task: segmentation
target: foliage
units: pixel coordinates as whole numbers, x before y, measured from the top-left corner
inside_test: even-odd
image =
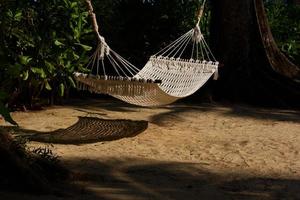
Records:
[[[172,1],[164,0],[119,0],[115,1],[105,0],[93,0],[100,25],[101,31],[108,41],[111,46],[119,51],[124,57],[128,58],[133,62],[142,65],[151,54],[155,53],[189,29],[193,27],[196,19],[195,15],[201,1],[195,0],[176,0]],[[300,63],[299,47],[300,43],[300,8],[294,5],[288,5],[282,0],[265,0],[269,20],[275,38],[281,50],[289,56],[295,63]],[[210,19],[210,11],[209,6],[210,1],[207,1],[205,16],[202,22],[202,30],[205,35],[209,37]]]
[[[47,1],[37,0],[25,0],[23,1],[12,0],[0,2],[0,81],[1,89],[6,91],[11,94],[14,93],[18,96],[24,96],[30,99],[38,97],[42,92],[49,91],[53,91],[63,97],[65,88],[76,87],[72,75],[75,70],[82,70],[87,58],[86,53],[92,48],[82,43],[91,31],[87,18],[89,14],[85,11],[82,0],[51,0]]]
[[[0,110],[7,114],[3,114],[9,121],[8,112],[4,105],[14,105],[17,100],[28,105],[32,105],[33,101],[41,96],[63,96],[66,90],[74,86],[73,71],[85,71],[84,66],[87,62],[89,52],[96,43],[86,11],[85,0],[50,0],[46,1],[40,0],[7,0],[0,2],[0,90],[10,94],[0,98]],[[100,27],[100,31],[105,37],[111,47],[135,64],[141,66],[146,62],[147,58],[194,26],[196,19],[195,15],[201,3],[199,0],[114,0],[93,0]],[[265,0],[269,19],[274,36],[283,52],[290,56],[296,63],[300,63],[299,45],[300,41],[300,8],[284,4],[282,0]],[[209,36],[210,21],[209,0],[201,27],[204,35]]]
[[[266,2],[266,8],[269,21],[274,37],[280,49],[294,61],[298,64],[300,64],[300,7],[292,4],[287,4],[283,2],[285,1],[279,0],[274,0]]]
[[[195,26],[197,11],[202,2],[198,0],[175,0],[171,1],[167,0],[119,0],[115,1],[105,0],[93,0],[101,31],[104,36],[112,48],[117,49],[121,54],[132,62],[138,65],[143,66],[150,55],[152,55],[183,34]],[[206,6],[206,13],[202,25],[203,34],[208,34],[209,24],[209,13]]]

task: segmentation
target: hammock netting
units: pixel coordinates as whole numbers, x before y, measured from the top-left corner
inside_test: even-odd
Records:
[[[103,37],[99,33],[96,18],[90,0],[86,0],[89,6],[90,13],[93,19],[94,29],[97,34],[99,41],[98,47],[95,52],[91,57],[87,67],[92,72],[89,74],[75,73],[75,77],[78,82],[78,88],[84,90],[88,90],[96,93],[107,94],[131,104],[142,106],[158,106],[172,103],[177,100],[191,95],[201,88],[210,78],[214,74],[217,76],[219,62],[217,62],[204,38],[199,26],[205,3],[205,0],[199,12],[196,26],[157,53],[151,56],[149,60],[141,70],[132,64],[110,48]],[[106,66],[112,67],[116,75],[109,75]]]

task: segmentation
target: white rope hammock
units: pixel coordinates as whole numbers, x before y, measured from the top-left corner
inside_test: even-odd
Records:
[[[92,71],[89,75],[80,73],[75,73],[75,77],[78,82],[78,89],[87,90],[97,93],[108,94],[125,102],[141,106],[158,106],[172,103],[181,98],[186,97],[194,93],[204,85],[214,73],[216,79],[218,75],[218,63],[213,55],[202,34],[199,25],[204,8],[205,0],[202,5],[198,15],[198,20],[196,26],[150,58],[145,67],[140,70],[117,53],[108,46],[104,39],[99,33],[96,18],[90,0],[86,0],[89,6],[90,14],[93,20],[94,29],[97,34],[99,40],[99,44],[95,52],[91,57],[87,67]],[[108,75],[106,66],[112,67],[116,75],[112,76]]]

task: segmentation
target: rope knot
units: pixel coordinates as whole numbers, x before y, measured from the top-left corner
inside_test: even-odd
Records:
[[[200,29],[200,26],[197,24],[193,31],[193,41],[197,42],[195,43],[200,43],[200,41],[204,39],[203,35]]]
[[[102,36],[100,36],[99,48],[98,48],[100,52],[100,55],[99,57],[102,61],[104,58],[104,57],[109,55],[110,53],[110,48],[106,42],[104,37]]]

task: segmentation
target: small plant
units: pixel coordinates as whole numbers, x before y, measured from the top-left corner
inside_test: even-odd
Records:
[[[32,150],[31,151],[32,155],[30,160],[32,161],[32,166],[44,174],[47,179],[51,181],[62,180],[66,179],[69,177],[70,173],[66,168],[61,165],[59,158],[49,147],[39,147]]]
[[[40,147],[36,148],[31,151],[33,154],[41,159],[54,164],[58,164],[59,160],[57,155],[53,153],[53,151],[48,147]]]

